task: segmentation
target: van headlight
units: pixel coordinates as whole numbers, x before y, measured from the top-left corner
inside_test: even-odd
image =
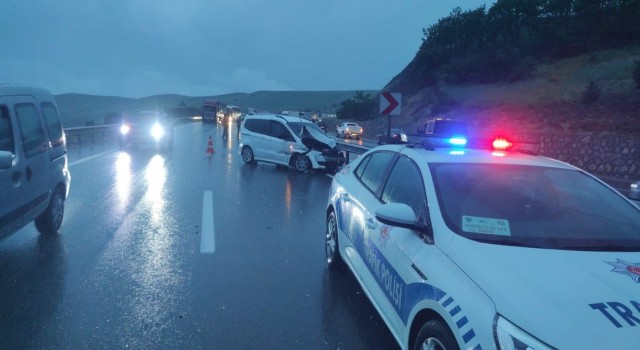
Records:
[[[154,139],[159,140],[164,134],[164,130],[162,126],[159,124],[157,123],[153,125],[151,129],[151,134]]]
[[[552,348],[542,342],[508,321],[501,316],[497,315],[494,324],[494,331],[498,349],[503,350],[554,350]]]

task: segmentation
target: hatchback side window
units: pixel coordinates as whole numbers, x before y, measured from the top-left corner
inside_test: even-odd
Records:
[[[393,158],[394,154],[390,152],[377,152],[372,154],[364,169],[360,178],[361,182],[367,187],[375,194],[377,190],[380,187],[382,179],[390,161]]]
[[[277,121],[271,121],[271,123],[270,136],[278,138],[284,140],[294,140],[293,137],[287,128],[281,123]]]
[[[411,207],[418,218],[423,220],[426,213],[426,199],[422,176],[416,164],[411,160],[405,156],[401,156],[396,163],[394,167],[391,171],[386,184],[382,193],[382,200],[386,203],[401,203],[406,204]]]
[[[39,114],[35,105],[28,103],[15,104],[15,110],[21,134],[25,156],[28,158],[44,153],[46,149],[45,137]]]
[[[7,151],[13,153],[15,153],[13,134],[10,116],[9,115],[9,111],[6,106],[2,105],[0,108],[0,151]]]
[[[61,147],[63,143],[63,135],[62,128],[59,116],[57,110],[53,104],[49,102],[46,102],[41,104],[42,111],[44,116],[50,141],[53,148]]]
[[[267,135],[269,134],[269,122],[268,120],[258,119],[249,119],[245,121],[245,128],[248,130],[253,132],[262,134]]]

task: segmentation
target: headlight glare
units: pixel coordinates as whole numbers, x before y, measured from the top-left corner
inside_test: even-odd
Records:
[[[125,135],[126,134],[130,131],[130,127],[127,125],[125,124],[121,126],[120,130],[121,134]]]
[[[161,125],[157,123],[153,125],[153,126],[151,129],[151,134],[154,138],[154,139],[158,140],[164,135],[164,131]]]
[[[496,341],[498,345],[498,349],[503,350],[554,350],[552,348],[532,336],[523,330],[519,328],[500,316],[497,317],[494,327]]]

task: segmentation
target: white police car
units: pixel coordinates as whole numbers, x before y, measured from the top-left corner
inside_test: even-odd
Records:
[[[347,264],[403,349],[640,349],[640,209],[607,185],[581,170],[561,162],[541,157],[502,151],[423,148],[409,145],[389,145],[373,148],[337,173],[331,187],[327,210],[326,252],[329,269]]]

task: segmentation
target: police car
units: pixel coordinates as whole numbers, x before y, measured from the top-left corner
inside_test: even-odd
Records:
[[[640,209],[609,186],[580,169],[556,160],[504,150],[511,143],[496,139],[494,150],[438,148],[431,145],[387,145],[371,149],[336,174],[331,186],[326,215],[326,250],[328,267],[333,270],[345,266],[352,272],[400,345],[405,349],[640,349]],[[464,145],[467,140],[451,139],[454,144]]]

